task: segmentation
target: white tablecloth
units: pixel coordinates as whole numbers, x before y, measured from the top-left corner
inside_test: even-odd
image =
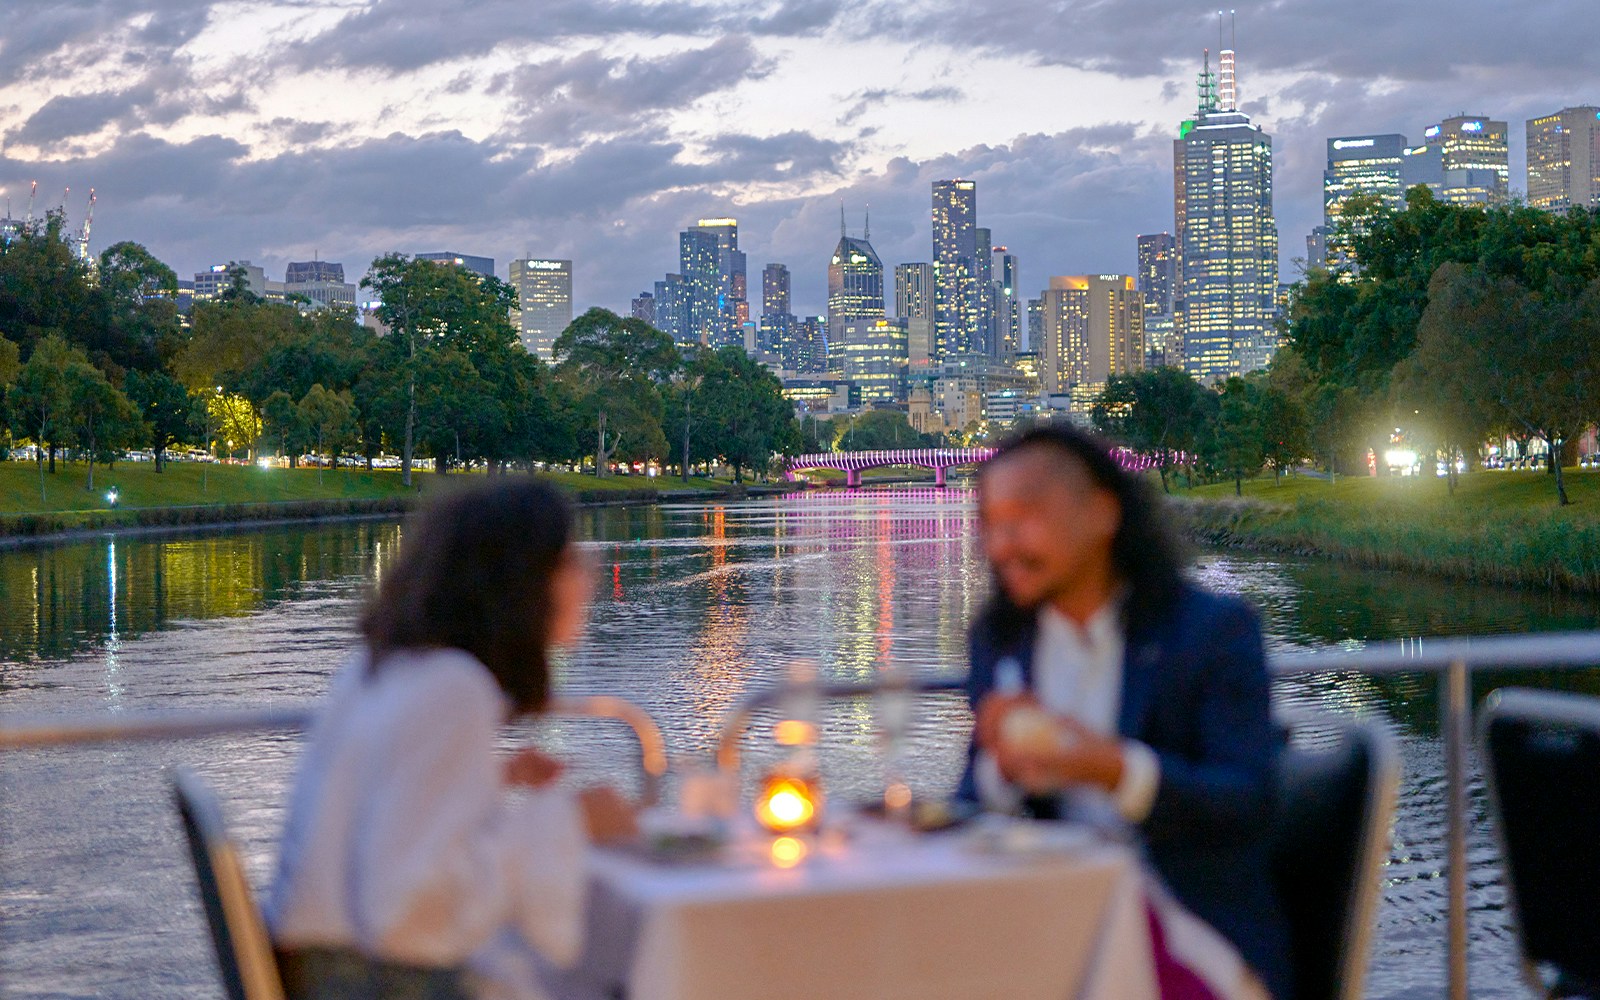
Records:
[[[1135,855],[1125,847],[1086,843],[1074,849],[1001,855],[976,851],[958,834],[917,837],[883,831],[839,845],[819,845],[797,866],[785,870],[754,852],[715,864],[666,865],[623,854],[601,851],[593,862],[596,889],[590,948],[578,973],[602,996],[624,987],[627,1000],[1039,1000],[1143,1000],[1156,996],[1147,924]]]

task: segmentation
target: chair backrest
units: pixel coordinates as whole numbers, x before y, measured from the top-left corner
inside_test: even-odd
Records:
[[[209,788],[196,774],[181,769],[173,773],[173,793],[186,835],[224,989],[229,1000],[284,1000],[283,985],[264,922],[252,894],[236,848],[226,832],[219,802]]]
[[[1600,697],[1507,688],[1490,695],[1479,717],[1479,735],[1486,762],[1485,770],[1526,972],[1535,986],[1546,990],[1556,985],[1591,993],[1600,987]]]
[[[1355,1000],[1362,996],[1384,865],[1389,855],[1389,839],[1399,780],[1399,757],[1392,737],[1380,724],[1327,717],[1294,720],[1294,728],[1311,727],[1328,731],[1333,738],[1317,748],[1289,744],[1280,759],[1278,813],[1273,850],[1273,877],[1290,931],[1295,1000]]]

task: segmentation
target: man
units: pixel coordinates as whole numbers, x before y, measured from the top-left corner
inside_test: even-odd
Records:
[[[1287,935],[1269,876],[1268,843],[1278,742],[1270,725],[1267,680],[1257,620],[1244,603],[1201,591],[1182,579],[1180,562],[1146,483],[1119,468],[1104,443],[1076,430],[1052,426],[1026,432],[1008,443],[979,472],[979,531],[997,583],[995,596],[972,627],[969,693],[977,718],[961,795],[1009,806],[1025,801],[1036,815],[1052,815],[1064,791],[1098,789],[1141,834],[1148,860],[1178,901],[1231,943],[1265,988],[1280,998],[1288,995]],[[1050,714],[1047,738],[1028,738],[1023,721],[1037,723],[1042,710]]]

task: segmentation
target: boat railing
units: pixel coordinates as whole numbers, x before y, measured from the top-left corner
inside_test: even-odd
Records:
[[[139,711],[74,715],[0,715],[0,752],[113,742],[188,739],[223,734],[257,732],[292,732],[308,728],[315,712],[307,706],[266,709],[205,712]],[[665,743],[658,725],[645,710],[627,700],[611,696],[593,695],[552,699],[545,712],[550,716],[615,720],[629,725],[637,739],[642,806],[657,803],[668,765]]]
[[[1600,666],[1600,631],[1409,640],[1319,650],[1279,652],[1268,657],[1269,672],[1276,677],[1351,673],[1369,676],[1436,674],[1446,769],[1448,928],[1448,998],[1462,1000],[1467,997],[1467,888],[1466,832],[1468,756],[1471,734],[1471,678],[1473,669],[1490,667],[1503,671]],[[0,715],[0,752],[116,741],[185,739],[228,733],[301,730],[311,722],[311,708],[292,707],[245,711],[193,713],[129,711],[75,716]],[[717,748],[718,767],[737,770],[742,739],[757,712],[779,706],[785,697],[804,690],[831,700],[871,696],[892,686],[920,693],[955,693],[964,689],[964,677],[940,677],[808,686],[780,685],[746,695],[725,717]],[[657,802],[668,764],[660,728],[644,710],[618,697],[589,696],[551,700],[551,715],[615,719],[630,725],[638,740],[643,803]]]
[[[1472,730],[1471,671],[1491,667],[1498,671],[1591,667],[1600,666],[1600,631],[1418,639],[1312,650],[1279,652],[1268,656],[1268,670],[1275,677],[1353,673],[1366,676],[1437,675],[1446,777],[1447,972],[1449,1000],[1467,1000],[1467,872],[1466,836],[1468,756]],[[946,693],[964,690],[964,677],[934,677],[840,684],[780,685],[749,694],[727,714],[717,745],[718,767],[737,772],[742,738],[756,713],[780,706],[786,697],[808,692],[829,700],[871,696],[892,686],[917,692]]]

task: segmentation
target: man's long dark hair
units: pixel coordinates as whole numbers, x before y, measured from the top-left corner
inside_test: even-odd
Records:
[[[1120,525],[1111,542],[1111,563],[1120,583],[1128,588],[1123,613],[1128,627],[1133,628],[1144,622],[1157,620],[1171,608],[1181,589],[1185,556],[1176,538],[1164,527],[1159,497],[1145,480],[1123,468],[1115,458],[1108,442],[1073,426],[1053,423],[1028,428],[1002,442],[991,462],[1022,451],[1046,451],[1075,461],[1083,468],[1094,486],[1112,493],[1120,508]],[[1001,640],[1019,638],[1033,623],[1035,612],[1013,604],[996,581],[992,598],[975,625]]]
[[[382,672],[386,655],[397,650],[451,648],[465,650],[484,664],[519,711],[537,711],[546,703],[550,687],[547,654],[551,580],[566,555],[573,536],[571,505],[555,488],[526,477],[496,477],[469,487],[453,490],[429,503],[405,528],[399,557],[384,573],[360,620],[360,629],[370,648],[372,672]]]

